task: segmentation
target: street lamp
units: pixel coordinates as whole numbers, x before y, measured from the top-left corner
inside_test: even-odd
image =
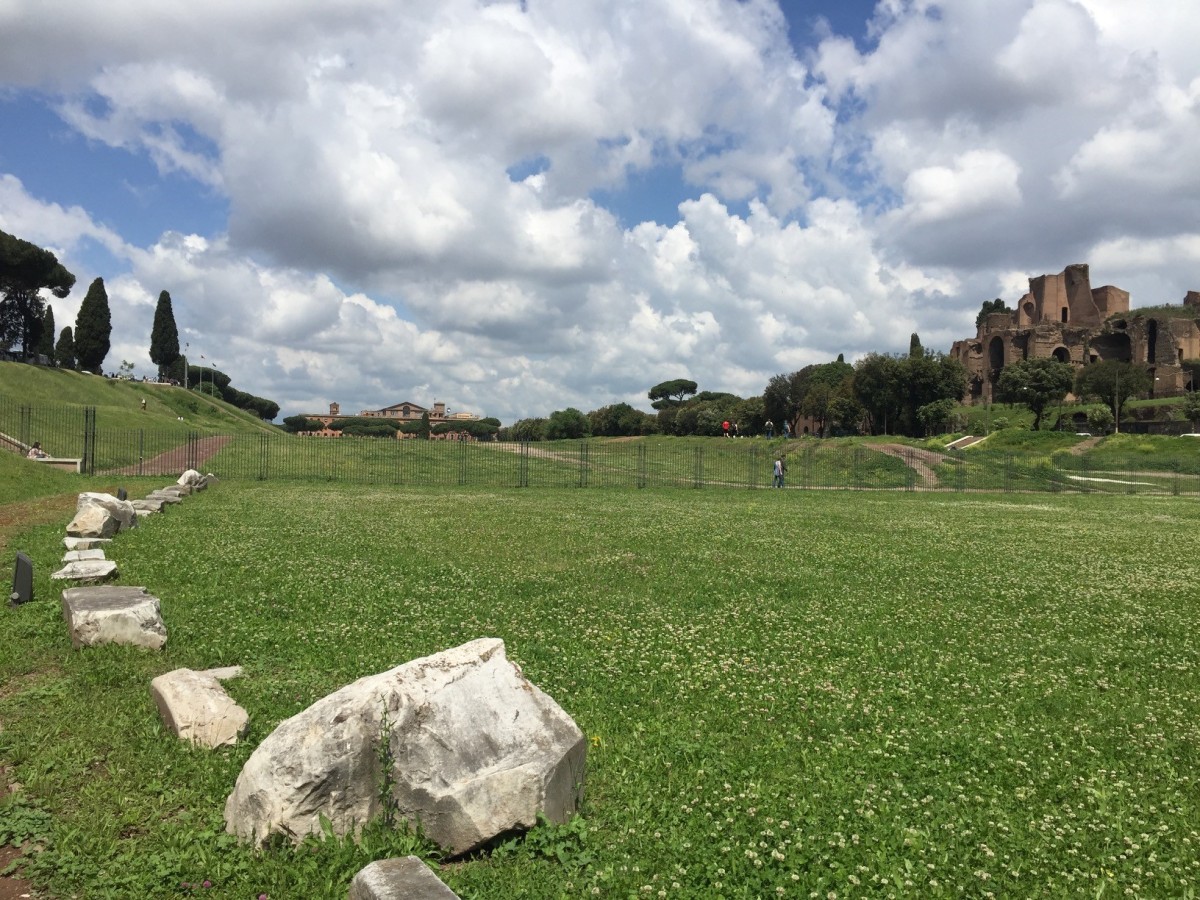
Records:
[[[185,343],[184,352],[182,355],[184,363],[184,386],[186,391],[188,388],[188,372],[189,366],[187,356],[187,351],[190,347],[190,343]]]
[[[1119,423],[1120,410],[1119,379],[1119,368],[1115,369],[1114,396],[1114,433],[1120,434]]]

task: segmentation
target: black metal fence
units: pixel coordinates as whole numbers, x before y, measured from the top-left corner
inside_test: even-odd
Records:
[[[361,484],[496,487],[770,488],[774,461],[782,455],[786,466],[785,489],[1022,492],[1026,491],[1200,494],[1200,440],[1180,437],[1180,456],[1164,461],[1161,454],[1141,459],[1061,452],[1037,457],[991,452],[982,447],[964,451],[933,452],[913,447],[841,440],[671,439],[521,443],[298,437],[281,433],[203,434],[190,430],[113,428],[98,422],[95,408],[0,405],[0,444],[21,453],[36,439],[51,456],[81,459],[83,472],[92,474],[176,476],[188,468],[217,473],[224,480],[317,481]]]

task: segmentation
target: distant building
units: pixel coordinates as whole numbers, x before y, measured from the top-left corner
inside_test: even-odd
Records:
[[[1145,366],[1154,378],[1156,392],[1171,393],[1195,387],[1182,364],[1184,360],[1200,358],[1200,293],[1188,292],[1181,307],[1173,307],[1167,315],[1160,309],[1130,310],[1130,293],[1110,285],[1092,289],[1087,264],[1069,265],[1061,274],[1031,277],[1029,292],[1018,301],[1015,310],[990,313],[980,323],[975,338],[955,341],[950,354],[964,364],[969,378],[964,403],[992,402],[1002,367],[1024,359],[1054,358],[1078,368],[1099,361],[1115,359]]]
[[[373,418],[396,421],[398,427],[397,438],[413,436],[399,431],[399,424],[420,421],[427,412],[430,426],[445,423],[452,424],[479,420],[481,416],[467,412],[449,412],[445,403],[435,402],[430,410],[410,400],[375,410],[362,410],[357,413],[358,418]],[[311,436],[340,436],[340,432],[334,431],[329,427],[335,420],[349,417],[340,412],[340,404],[331,401],[328,414],[304,414],[309,420],[321,422],[323,428],[319,431],[301,432]],[[474,440],[465,432],[450,432],[440,435],[433,435],[434,439],[443,439]]]

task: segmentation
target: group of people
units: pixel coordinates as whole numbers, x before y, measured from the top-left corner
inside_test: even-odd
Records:
[[[764,424],[764,428],[765,436],[769,439],[774,437],[775,427],[773,421],[768,419]],[[790,439],[792,435],[790,422],[785,420],[783,424],[782,435],[785,439]]]

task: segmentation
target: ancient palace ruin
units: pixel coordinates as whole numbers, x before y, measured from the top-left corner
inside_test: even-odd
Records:
[[[1142,310],[1129,310],[1130,293],[1110,285],[1091,288],[1088,264],[1075,264],[1056,275],[1043,275],[1029,279],[1029,291],[1016,303],[1016,309],[990,313],[982,321],[974,338],[954,342],[951,352],[967,368],[968,384],[965,403],[991,402],[1003,366],[1025,359],[1053,358],[1080,367],[1099,361],[1114,359],[1146,366],[1152,375],[1155,393],[1171,394],[1192,387],[1190,376],[1181,365],[1183,361],[1200,358],[1200,292],[1189,291],[1181,306],[1153,307]]]

